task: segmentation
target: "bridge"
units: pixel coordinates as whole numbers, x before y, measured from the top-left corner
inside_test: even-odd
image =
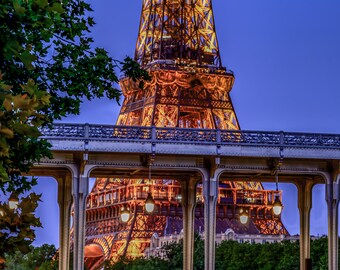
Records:
[[[215,263],[215,236],[216,208],[218,182],[220,177],[233,181],[274,182],[273,173],[277,170],[281,181],[296,184],[298,192],[298,205],[300,216],[300,269],[305,269],[310,260],[310,210],[312,206],[311,192],[314,185],[320,183],[325,185],[325,195],[328,207],[328,253],[329,269],[338,269],[338,216],[340,169],[340,135],[334,134],[303,133],[204,129],[193,129],[122,126],[78,124],[64,124],[60,123],[41,130],[43,138],[50,141],[54,159],[44,159],[32,169],[31,174],[38,176],[53,176],[58,182],[58,202],[60,206],[60,269],[68,269],[71,204],[74,203],[73,239],[74,243],[74,269],[82,269],[84,253],[84,233],[86,198],[88,193],[89,177],[146,177],[148,173],[147,160],[151,157],[155,159],[151,169],[153,177],[170,177],[181,182],[183,191],[182,198],[184,229],[184,269],[190,269],[190,261],[193,256],[191,246],[193,235],[193,210],[195,206],[195,185],[200,181],[203,185],[205,228],[205,270],[213,270]]]

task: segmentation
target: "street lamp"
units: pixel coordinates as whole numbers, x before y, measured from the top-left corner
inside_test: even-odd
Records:
[[[155,202],[150,191],[151,191],[151,164],[149,164],[149,191],[146,199],[144,203],[145,204],[145,208],[146,212],[151,213],[154,211],[155,207]]]
[[[280,199],[280,195],[278,194],[276,195],[275,196],[275,201],[274,199],[273,209],[274,215],[278,216],[279,215],[281,214],[283,206],[281,201]],[[278,173],[276,170],[276,192],[278,192]]]
[[[130,212],[128,208],[127,208],[125,204],[122,208],[120,213],[121,221],[125,223],[129,221],[128,220],[130,219]]]
[[[241,223],[242,224],[246,224],[248,222],[249,218],[249,213],[247,209],[243,205],[239,210],[239,219]],[[244,205],[246,201],[245,200],[245,193],[244,186],[243,184],[241,193],[242,195],[242,202]]]
[[[10,197],[8,201],[9,208],[12,210],[16,210],[18,208],[19,200],[17,194],[13,192]]]
[[[152,213],[154,210],[155,206],[155,202],[150,192],[149,192],[145,201],[145,209],[148,213]]]
[[[249,214],[247,209],[246,211],[246,209],[242,207],[240,210],[240,214],[239,217],[240,221],[242,224],[246,224],[247,223],[249,219]]]
[[[129,221],[130,217],[130,210],[127,204],[124,204],[121,209],[120,214],[120,218],[123,223],[125,223]],[[123,181],[124,187],[123,191],[123,195],[122,199],[126,201],[126,195],[127,187],[127,183],[126,179],[121,180]]]
[[[277,195],[276,197],[275,195],[275,200],[273,205],[273,209],[274,215],[278,216],[279,215],[281,214],[282,210],[282,204],[280,200],[279,195]]]

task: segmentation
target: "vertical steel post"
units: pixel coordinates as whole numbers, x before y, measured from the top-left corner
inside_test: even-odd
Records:
[[[59,240],[60,244],[59,253],[59,270],[69,270],[70,250],[70,220],[72,200],[71,187],[72,184],[70,176],[64,176],[56,179],[58,183],[58,192],[59,216]]]
[[[73,177],[73,188],[72,193],[73,191],[74,207],[74,247],[73,249],[74,253],[73,264],[73,269],[79,270],[84,269],[84,257],[85,235],[85,228],[86,206],[86,200],[88,193],[89,177],[80,175],[79,177]]]
[[[210,177],[206,179],[203,179],[204,208],[204,224],[205,228],[204,229],[205,251],[205,270],[215,270],[215,247],[216,225],[216,206],[218,195],[218,180],[215,178],[216,176],[210,173]]]
[[[194,241],[194,215],[196,200],[196,183],[194,178],[191,178],[187,181],[181,182],[182,199],[183,215],[183,270],[193,270]]]
[[[328,270],[338,270],[338,217],[339,195],[339,184],[334,182],[326,183],[326,198],[328,209]]]
[[[300,269],[305,270],[307,265],[306,264],[307,261],[310,260],[310,211],[312,207],[312,193],[313,183],[309,181],[307,182],[301,182],[297,183],[298,193],[298,206],[300,218]]]

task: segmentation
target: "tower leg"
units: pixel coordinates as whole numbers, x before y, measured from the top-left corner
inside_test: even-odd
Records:
[[[58,185],[58,201],[60,212],[60,216],[59,220],[60,224],[59,229],[60,229],[59,238],[60,243],[59,254],[59,270],[69,270],[70,250],[70,215],[72,202],[71,187],[71,181],[70,177],[66,176],[57,179]]]
[[[74,249],[73,268],[78,270],[84,269],[84,257],[85,235],[86,199],[88,194],[89,178],[81,176],[79,177],[73,177],[73,187],[74,213]]]
[[[338,217],[339,195],[339,183],[326,183],[326,198],[328,209],[328,270],[334,270],[338,269]]]
[[[194,241],[194,212],[196,200],[196,182],[194,178],[190,178],[190,181],[183,181],[181,184],[182,196],[183,218],[183,233],[184,231],[183,240],[183,270],[193,270]]]
[[[215,246],[216,224],[216,207],[218,191],[217,187],[218,185],[216,179],[204,179],[203,183],[204,203],[204,223],[205,229],[204,233],[205,247],[205,270],[215,270]]]
[[[313,182],[303,182],[297,184],[298,190],[298,206],[300,217],[300,270],[307,270],[307,261],[310,260],[310,211],[312,207],[312,192]]]

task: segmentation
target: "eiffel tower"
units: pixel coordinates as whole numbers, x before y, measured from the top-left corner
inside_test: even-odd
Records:
[[[236,130],[240,128],[230,96],[230,92],[234,82],[234,74],[222,66],[215,26],[211,0],[143,0],[139,31],[135,54],[135,60],[148,71],[152,79],[146,82],[141,90],[138,83],[129,78],[121,78],[120,85],[125,98],[116,125],[216,129]],[[161,236],[179,233],[182,229],[182,211],[180,203],[181,185],[176,180],[154,179],[111,179],[99,178],[96,182],[88,198],[86,229],[86,245],[85,254],[87,267],[93,268],[99,265],[105,259],[117,260],[121,256],[133,257],[141,256],[149,245],[153,233]],[[273,215],[272,204],[277,193],[281,195],[281,191],[265,190],[260,182],[229,181],[221,179],[219,189],[219,195],[217,207],[217,232],[225,232],[228,228],[239,234],[288,234],[280,218]],[[199,231],[204,230],[203,214],[202,185],[197,187],[197,203],[195,211],[195,230]],[[159,208],[158,215],[148,215],[136,201],[144,201],[150,189]],[[243,226],[238,219],[237,208],[245,198],[253,209],[248,226]],[[125,224],[119,220],[120,210],[124,204],[134,209],[132,218]]]
[[[147,82],[144,88],[140,89],[130,78],[123,79],[120,83],[125,99],[117,123],[119,125],[126,125],[168,127],[222,129],[240,129],[229,94],[234,81],[233,73],[222,67],[214,23],[211,1],[176,1],[143,1],[141,20],[135,55],[135,59],[150,72],[152,78],[151,82]]]

